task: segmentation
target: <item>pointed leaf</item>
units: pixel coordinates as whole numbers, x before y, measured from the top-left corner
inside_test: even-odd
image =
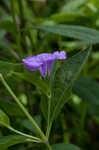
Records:
[[[24,119],[26,120],[23,120],[21,125],[30,131],[37,134],[37,131],[30,121],[28,119]],[[34,119],[40,128],[41,126],[41,116],[38,115],[34,117]]]
[[[88,48],[88,49],[81,51],[69,59],[57,70],[56,71],[52,76],[54,77],[52,77],[51,86],[51,97],[49,105],[50,103],[50,112],[49,110],[50,116],[50,121],[53,121],[58,115],[65,103],[67,102],[71,95],[71,87],[73,83],[73,82],[81,70],[87,59],[90,51],[91,49],[91,47]]]
[[[14,135],[16,136],[13,135],[8,136],[0,137],[0,149],[3,150],[4,150],[11,146],[22,143],[29,142],[29,141],[26,137],[20,136]]]
[[[10,126],[10,121],[7,115],[0,109],[0,126],[8,126],[6,127]]]
[[[47,26],[35,26],[37,27],[33,26],[32,28],[34,29],[38,29],[49,32],[56,34],[57,34],[68,37],[75,38],[81,40],[86,41],[86,44],[92,44],[99,43],[99,31],[97,31],[97,30],[86,27],[71,25],[67,25],[57,24],[59,25]]]

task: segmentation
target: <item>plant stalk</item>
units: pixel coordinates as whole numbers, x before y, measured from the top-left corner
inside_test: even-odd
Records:
[[[46,136],[44,134],[35,121],[29,113],[22,103],[20,103],[19,99],[18,99],[12,90],[4,79],[1,73],[0,76],[0,77],[3,84],[11,95],[15,101],[19,106],[24,113],[34,126],[37,130],[43,141],[44,140],[45,141],[46,140]]]
[[[14,0],[10,0],[11,8],[11,10],[13,21],[15,28],[14,36],[16,41],[16,43],[18,47],[18,52],[20,57],[22,58],[22,54],[21,49],[22,51],[21,44],[21,37],[18,26],[16,22],[16,15],[14,3]]]
[[[83,102],[82,105],[82,111],[80,123],[81,129],[82,131],[84,128],[85,120],[87,112],[87,106],[88,108],[87,102]]]
[[[48,141],[46,144],[46,145],[48,148],[48,150],[53,150]]]
[[[26,134],[15,129],[9,126],[8,128],[7,126],[7,128],[16,133],[25,137],[32,139],[33,143],[34,142],[40,143],[41,141],[39,138]]]
[[[50,101],[51,99],[50,98],[52,97],[49,97],[48,106],[48,121],[47,125],[48,123],[47,127],[46,136],[49,138],[51,127],[52,123],[51,125],[50,118],[50,109],[51,105]]]
[[[24,11],[24,7],[23,2],[25,1],[21,0],[17,0],[19,11],[20,27],[20,32],[21,38],[21,42],[23,49],[23,50],[27,51],[28,49],[28,47],[26,39],[26,33],[22,30],[25,29],[26,25],[26,19]]]

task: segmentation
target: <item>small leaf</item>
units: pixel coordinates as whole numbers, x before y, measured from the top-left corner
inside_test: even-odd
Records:
[[[10,126],[10,121],[7,115],[0,109],[0,126],[8,126],[6,127]]]
[[[30,131],[34,133],[37,133],[37,131],[30,121],[27,119],[26,119],[22,121],[22,126],[29,130]],[[40,128],[41,126],[41,116],[38,115],[34,117],[34,119]]]
[[[9,147],[17,144],[24,143],[29,141],[26,137],[20,136],[15,135],[17,136],[15,136],[12,135],[8,136],[0,137],[0,149],[3,150],[7,149]]]
[[[91,49],[91,47],[88,48],[88,49],[81,51],[69,59],[65,61],[65,62],[60,68],[56,70],[54,74],[52,74],[51,87],[51,98],[49,102],[50,109],[49,114],[50,112],[50,122],[54,120],[58,115],[64,105],[68,100],[69,98],[70,100],[71,93],[71,89],[73,82],[74,81],[81,70],[87,59],[90,51]]]
[[[53,150],[80,150],[80,148],[75,145],[71,144],[67,144],[63,143],[64,144],[56,144],[52,145]]]

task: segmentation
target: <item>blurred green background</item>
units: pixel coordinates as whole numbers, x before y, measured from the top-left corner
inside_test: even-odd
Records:
[[[71,100],[65,105],[62,111],[57,120],[53,124],[50,139],[50,143],[71,143],[76,145],[82,148],[82,150],[99,150],[99,81],[99,35],[98,31],[99,27],[99,0],[0,0],[0,71],[4,76],[6,80],[17,96],[24,105],[35,119],[41,128],[45,131],[46,129],[46,121],[44,117],[45,111],[43,100],[46,99],[46,95],[48,88],[48,81],[41,78],[39,72],[30,72],[26,70],[23,66],[22,62],[22,58],[27,56],[34,55],[44,52],[51,52],[65,50],[67,53],[68,58],[75,54],[80,50],[84,49],[88,44],[88,41],[86,45],[87,38],[91,39],[91,43],[93,44],[91,54],[82,71],[79,78],[75,82],[73,86],[73,91]],[[37,135],[36,131],[15,103],[7,91],[0,82],[0,107],[10,118],[12,126],[17,129],[26,133],[31,133],[32,132]],[[64,37],[60,34],[54,34],[55,30],[54,28],[52,32],[48,32],[45,29],[39,30],[41,25],[44,26],[54,26],[57,24],[63,24],[67,26],[67,31],[71,30],[68,34],[63,31]],[[20,144],[10,147],[4,150],[31,150],[35,149],[39,150],[44,149],[44,145],[32,144]],[[7,136],[13,133],[7,129],[0,127],[0,137]],[[86,35],[84,30],[79,28],[79,26],[87,27],[89,28],[96,29],[91,32],[86,30]],[[76,31],[72,33],[72,28],[71,25],[74,25]],[[82,38],[76,38],[76,36],[80,37]],[[85,38],[85,40],[80,40]]]

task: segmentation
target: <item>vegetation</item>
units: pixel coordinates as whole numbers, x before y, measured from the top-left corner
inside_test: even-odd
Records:
[[[99,59],[99,30],[98,32],[99,24],[99,0],[0,0],[0,150],[59,150],[99,150],[99,128],[98,130],[99,122],[99,65],[98,67]],[[67,55],[67,59],[54,61],[51,70],[50,76],[42,77],[39,70],[35,71],[30,71],[26,69],[22,61],[23,58],[30,56],[34,56],[43,53],[52,53],[56,51],[65,51]]]

